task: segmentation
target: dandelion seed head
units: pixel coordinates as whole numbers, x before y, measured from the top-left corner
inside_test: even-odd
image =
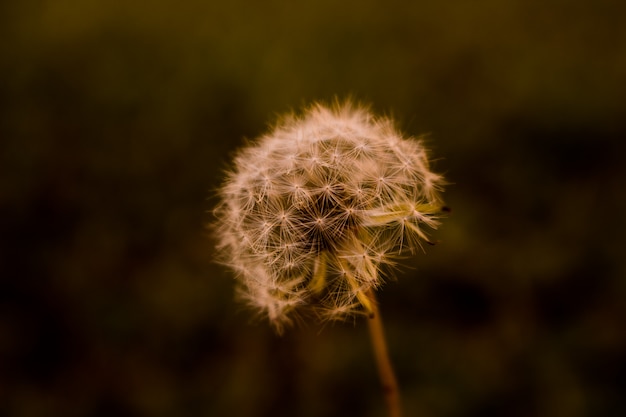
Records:
[[[313,310],[321,318],[332,319],[361,313],[366,307],[362,301],[364,292],[380,286],[384,275],[382,267],[395,264],[394,258],[406,251],[414,252],[427,238],[423,227],[435,228],[443,206],[439,194],[443,181],[441,176],[430,171],[426,149],[420,141],[402,137],[389,118],[375,118],[367,109],[346,103],[328,107],[318,104],[311,107],[300,116],[292,115],[284,118],[268,133],[238,152],[220,190],[221,201],[216,210],[216,233],[221,260],[236,272],[241,297],[263,314],[279,329],[291,322],[297,313]]]

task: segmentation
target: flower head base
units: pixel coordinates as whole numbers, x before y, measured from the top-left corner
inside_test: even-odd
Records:
[[[413,252],[423,241],[430,242],[423,230],[424,226],[435,228],[442,206],[438,193],[442,180],[440,176],[430,171],[426,151],[419,141],[402,138],[388,118],[374,118],[367,110],[347,103],[330,108],[316,104],[301,117],[291,116],[281,121],[271,132],[238,152],[234,165],[220,191],[221,202],[216,209],[218,245],[223,261],[235,270],[241,283],[241,294],[246,301],[266,314],[278,329],[292,320],[294,312],[311,310],[331,319],[359,313],[371,313],[371,302],[366,293],[382,284],[381,267],[392,264],[402,252]]]

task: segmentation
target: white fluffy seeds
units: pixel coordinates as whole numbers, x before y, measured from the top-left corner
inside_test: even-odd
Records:
[[[367,110],[347,104],[329,108],[316,104],[301,117],[290,116],[279,123],[273,131],[239,151],[220,191],[221,202],[216,209],[218,246],[223,262],[233,268],[241,283],[241,293],[247,302],[266,314],[278,329],[291,320],[295,312],[311,310],[326,318],[336,318],[368,310],[365,291],[381,285],[381,266],[391,263],[402,252],[415,250],[426,237],[423,226],[435,227],[442,207],[438,192],[443,179],[429,170],[426,152],[419,141],[402,138],[388,118],[374,118]]]

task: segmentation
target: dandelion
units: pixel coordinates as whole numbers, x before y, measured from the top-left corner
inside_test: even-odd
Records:
[[[279,332],[300,313],[311,312],[324,319],[336,319],[362,314],[378,320],[374,291],[381,286],[386,275],[402,254],[415,252],[423,242],[430,243],[425,230],[436,227],[443,208],[439,193],[443,178],[430,170],[427,152],[420,141],[402,137],[390,119],[373,116],[367,109],[346,103],[331,107],[315,104],[301,116],[291,115],[279,121],[272,131],[239,151],[220,191],[221,202],[216,209],[218,246],[222,261],[234,270],[239,280],[241,297],[268,318]]]

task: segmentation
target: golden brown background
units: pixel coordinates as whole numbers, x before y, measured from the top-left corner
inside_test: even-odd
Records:
[[[395,116],[406,135],[428,134],[438,170],[451,181],[445,196],[453,212],[434,237],[442,242],[413,257],[380,294],[391,353],[402,388],[407,416],[569,416],[626,416],[626,289],[625,272],[626,30],[624,1],[414,1],[387,0],[331,1],[111,1],[3,1],[0,14],[0,416],[140,416],[383,416],[384,406],[364,323],[308,324],[279,337],[234,300],[231,273],[212,263],[212,244],[203,228],[215,199],[211,197],[234,148],[263,133],[276,115],[318,100],[349,96],[373,105],[374,111]]]

